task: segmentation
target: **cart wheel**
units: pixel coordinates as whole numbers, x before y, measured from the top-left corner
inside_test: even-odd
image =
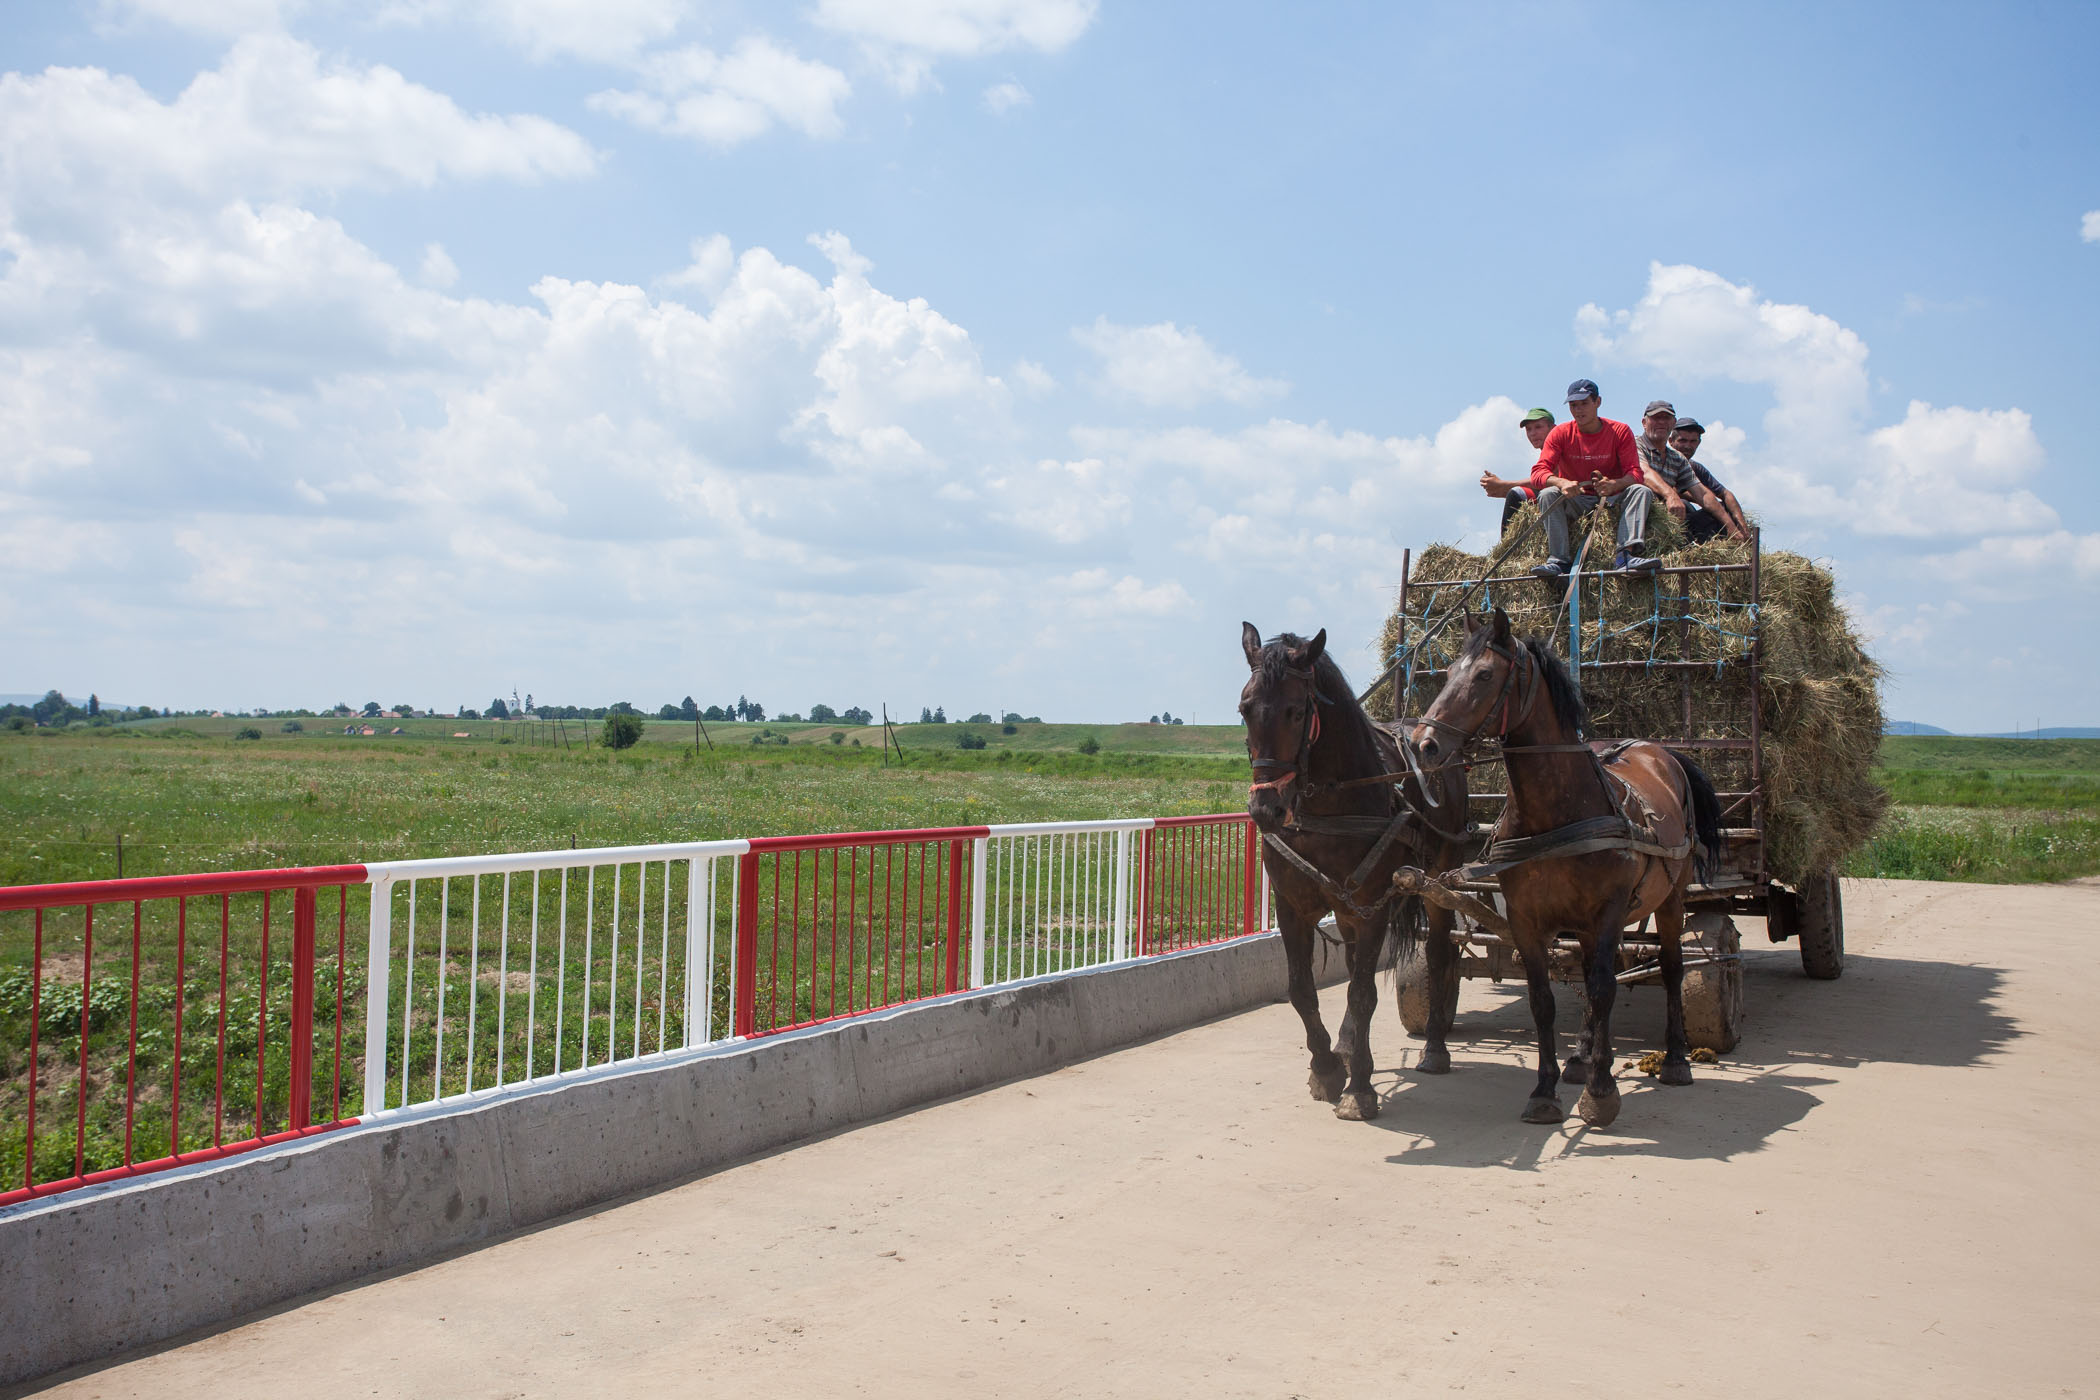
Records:
[[[1428,1028],[1432,1003],[1428,960],[1421,938],[1402,941],[1395,959],[1396,998],[1403,1027],[1410,1036],[1423,1037]],[[1447,994],[1455,1000],[1459,979],[1459,959],[1455,948],[1447,981]],[[1437,935],[1425,932],[1423,938]]]
[[[1800,891],[1798,936],[1803,967],[1807,976],[1819,980],[1834,980],[1841,976],[1844,963],[1844,934],[1839,879],[1833,871],[1809,877]]]
[[[1710,963],[1685,969],[1682,991],[1685,1030],[1690,1046],[1725,1053],[1733,1049],[1739,1041],[1745,1010],[1741,965],[1738,960],[1724,963]],[[1705,950],[1717,955],[1738,955],[1740,948],[1739,935],[1732,921],[1722,915],[1718,927],[1705,932],[1701,941]]]
[[[1800,923],[1799,896],[1779,886],[1774,885],[1769,888],[1766,898],[1766,919],[1769,942],[1780,943],[1795,937]]]

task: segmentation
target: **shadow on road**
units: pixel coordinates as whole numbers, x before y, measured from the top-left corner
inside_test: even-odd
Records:
[[[1621,994],[1613,1019],[1623,1111],[1609,1130],[1581,1127],[1571,1115],[1579,1088],[1562,1086],[1570,1125],[1557,1129],[1517,1121],[1535,1077],[1535,1039],[1522,983],[1467,983],[1451,1037],[1455,1072],[1439,1079],[1411,1073],[1419,1041],[1404,1041],[1397,1068],[1379,1073],[1383,1109],[1376,1126],[1413,1141],[1388,1158],[1392,1163],[1533,1169],[1548,1157],[1569,1153],[1721,1160],[1759,1150],[1774,1136],[1807,1119],[1846,1071],[1873,1062],[1952,1068],[1980,1065],[2025,1033],[1997,1005],[2004,971],[1990,966],[1853,955],[1837,983],[1809,981],[1791,948],[1745,954],[1745,988],[1748,1011],[1741,1044],[1714,1066],[1695,1066],[1696,1084],[1671,1090],[1628,1066],[1662,1042],[1664,1014],[1660,989],[1648,987]],[[1563,1059],[1580,1027],[1582,1000],[1577,987],[1555,987]],[[1389,1018],[1379,1030],[1398,1032]]]

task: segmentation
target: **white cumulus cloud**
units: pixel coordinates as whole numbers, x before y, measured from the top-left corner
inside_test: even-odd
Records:
[[[2100,209],[2085,212],[2082,218],[2081,235],[2084,242],[2100,242]]]
[[[654,54],[640,63],[641,89],[604,91],[589,98],[590,107],[651,130],[725,147],[760,136],[776,125],[785,125],[815,139],[838,137],[844,126],[836,108],[850,95],[851,84],[843,73],[822,62],[804,59],[762,35],[750,35],[725,55],[697,45]]]
[[[1872,428],[1866,342],[1834,319],[1804,306],[1775,302],[1703,268],[1652,264],[1647,289],[1635,307],[1611,313],[1589,304],[1576,315],[1577,340],[1601,361],[1653,369],[1684,385],[1721,379],[1766,386],[1773,396],[1762,443],[1751,444],[1740,429],[1716,422],[1701,449],[1717,470],[1743,473],[1730,483],[1752,511],[1773,520],[1896,536],[1973,536],[2054,529],[2059,516],[2028,485],[2044,469],[2045,455],[2026,411],[1911,403],[1902,421]]]
[[[0,74],[0,183],[17,220],[64,207],[75,211],[233,194],[269,198],[315,190],[432,185],[443,179],[499,178],[527,182],[589,174],[597,157],[580,135],[538,116],[469,115],[448,97],[383,66],[324,61],[310,45],[280,36],[251,36],[236,43],[217,68],[200,74],[169,104],[157,100],[132,79],[93,68],[54,68],[37,75]]]
[[[1009,81],[988,87],[983,91],[982,102],[986,109],[996,115],[1002,116],[1016,108],[1030,104],[1033,96],[1019,83]]]
[[[1102,394],[1152,406],[1188,409],[1213,401],[1248,403],[1278,397],[1288,392],[1289,385],[1281,380],[1258,378],[1248,373],[1235,358],[1214,348],[1199,332],[1166,322],[1143,326],[1118,325],[1101,315],[1091,327],[1075,328],[1072,338],[1099,358],[1100,366],[1092,382]]]
[[[1096,0],[820,0],[814,15],[817,24],[858,40],[871,58],[883,67],[898,86],[909,92],[927,80],[935,63],[942,59],[968,59],[1002,51],[1026,50],[1053,54],[1072,44],[1091,24],[1098,8]]]
[[[688,0],[382,0],[375,14],[379,22],[420,26],[441,23],[465,23],[541,61],[564,56],[608,64],[630,61],[647,46],[669,38],[693,10]],[[152,0],[160,4],[183,3],[187,0]]]

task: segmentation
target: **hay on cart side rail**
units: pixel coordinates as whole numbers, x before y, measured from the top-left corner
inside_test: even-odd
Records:
[[[1874,835],[1889,800],[1872,775],[1884,728],[1878,689],[1883,670],[1866,651],[1837,598],[1831,573],[1798,553],[1765,552],[1760,562],[1760,604],[1753,613],[1748,572],[1679,575],[1654,580],[1585,576],[1579,599],[1580,680],[1599,738],[1748,739],[1750,646],[1761,638],[1761,751],[1766,870],[1790,886],[1831,868]],[[1397,605],[1384,627],[1381,653],[1390,658],[1454,605],[1466,586],[1480,578],[1490,558],[1434,543],[1415,557],[1403,613]],[[1520,577],[1483,586],[1469,604],[1477,611],[1500,605],[1522,634],[1553,634],[1560,655],[1569,655],[1571,619],[1561,613],[1564,589]],[[1382,685],[1367,699],[1373,716],[1418,715],[1433,699],[1446,666],[1464,640],[1463,626],[1454,620],[1397,683]],[[1649,544],[1674,569],[1750,563],[1750,546],[1723,539],[1688,547],[1674,519],[1658,507],[1650,519]],[[1752,781],[1748,751],[1708,748],[1695,753],[1725,795],[1724,822],[1745,826]],[[1496,577],[1519,576],[1544,559],[1543,531],[1535,531],[1496,567]],[[1592,511],[1586,564],[1610,565],[1614,545],[1609,511]],[[1500,768],[1484,765],[1473,775],[1475,791],[1502,791]],[[1511,528],[1521,532],[1537,515],[1526,505]]]

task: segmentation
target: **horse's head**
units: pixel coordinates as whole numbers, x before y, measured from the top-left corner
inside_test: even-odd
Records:
[[[1464,615],[1467,639],[1431,706],[1410,730],[1409,738],[1425,769],[1457,763],[1466,744],[1480,734],[1504,735],[1528,708],[1529,690],[1519,683],[1530,671],[1521,648],[1514,638],[1506,614],[1498,606],[1490,616]]]
[[[1238,706],[1245,726],[1247,747],[1254,774],[1247,803],[1250,817],[1263,832],[1277,830],[1290,814],[1295,798],[1302,795],[1306,779],[1303,768],[1320,733],[1316,668],[1325,651],[1325,629],[1308,641],[1286,633],[1265,645],[1252,623],[1243,623],[1242,642],[1251,673]]]

